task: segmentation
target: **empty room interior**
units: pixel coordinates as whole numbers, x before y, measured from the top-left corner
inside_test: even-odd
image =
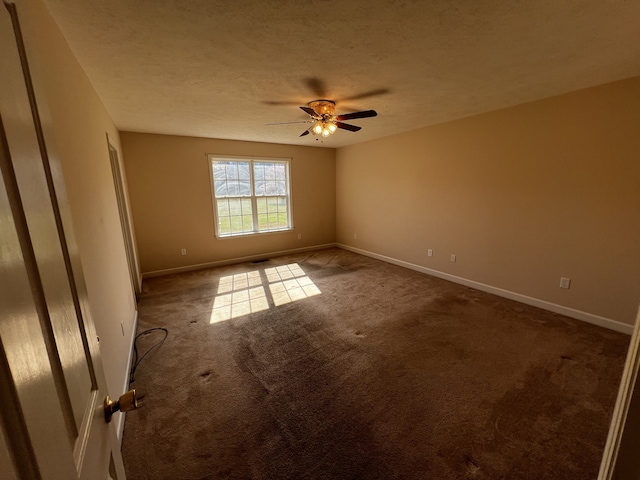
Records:
[[[78,0],[3,0],[3,69],[2,118],[3,231],[2,290],[9,292],[23,266],[35,300],[33,325],[11,293],[3,294],[0,379],[13,385],[0,398],[15,406],[1,417],[0,466],[14,478],[83,478],[142,479],[631,479],[640,474],[632,449],[640,443],[640,401],[622,400],[620,382],[634,382],[632,355],[640,287],[640,2],[579,0],[527,2],[407,1],[142,2]],[[90,401],[100,413],[82,421],[73,397],[73,369],[65,367],[68,332],[58,328],[47,277],[47,242],[61,246],[73,296],[87,297],[69,307],[79,315],[80,349],[92,368]],[[46,427],[37,410],[47,388],[59,396],[61,414]],[[42,199],[25,166],[44,164],[43,184],[52,194]],[[50,211],[57,234],[45,238],[38,211]],[[60,454],[39,445],[37,439],[59,436]],[[40,348],[48,361],[22,381]],[[35,328],[23,346],[15,344],[19,328]],[[56,467],[76,472],[74,477],[56,474]],[[98,422],[107,440],[97,446]],[[135,388],[136,402],[120,395]]]

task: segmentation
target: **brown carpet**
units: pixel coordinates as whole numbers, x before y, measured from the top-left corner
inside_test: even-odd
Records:
[[[141,398],[139,410],[127,414],[122,450],[129,479],[484,479],[587,480],[596,478],[630,337],[336,248],[270,259],[263,263],[247,263],[145,280],[139,308],[139,332],[155,327],[167,327],[169,337],[140,363],[133,384]],[[252,297],[254,310],[269,309],[227,320],[231,290],[235,289],[235,300]],[[156,330],[137,341],[141,354],[164,335]],[[247,302],[233,306],[238,313]]]

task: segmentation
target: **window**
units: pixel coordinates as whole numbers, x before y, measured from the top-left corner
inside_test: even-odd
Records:
[[[210,155],[216,227],[216,236],[224,237],[288,230],[292,229],[289,172],[289,159],[268,159],[225,157]]]

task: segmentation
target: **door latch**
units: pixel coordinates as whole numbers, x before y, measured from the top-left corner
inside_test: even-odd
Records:
[[[135,390],[134,388],[121,396],[115,402],[107,395],[104,401],[104,414],[106,423],[110,423],[113,414],[119,411],[125,412],[137,409],[137,400]]]

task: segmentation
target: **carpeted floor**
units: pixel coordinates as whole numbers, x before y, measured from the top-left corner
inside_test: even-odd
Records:
[[[138,367],[132,384],[140,398],[140,408],[126,416],[123,452],[128,479],[297,479],[379,479],[588,480],[596,478],[630,337],[336,248],[313,252],[145,280],[139,308],[139,332],[162,326],[170,331],[165,342],[149,353]],[[164,336],[157,329],[141,336],[137,343],[141,354]]]

